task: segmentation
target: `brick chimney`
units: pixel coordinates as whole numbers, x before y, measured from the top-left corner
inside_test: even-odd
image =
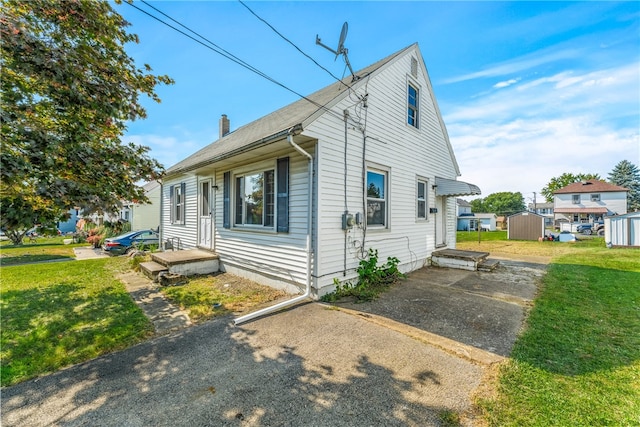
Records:
[[[230,122],[226,115],[227,114],[222,114],[222,115],[219,121],[219,138],[221,138],[228,134],[230,131]]]

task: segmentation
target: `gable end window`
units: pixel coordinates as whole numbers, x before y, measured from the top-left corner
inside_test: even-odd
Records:
[[[366,190],[367,206],[367,226],[374,226],[383,228],[387,228],[388,196],[387,188],[388,182],[388,172],[376,169],[367,169],[367,186]]]
[[[424,180],[417,180],[417,197],[416,201],[417,209],[417,213],[416,215],[418,219],[427,219],[427,182]]]
[[[572,204],[580,204],[580,195],[578,194],[574,195],[572,195]]]
[[[186,188],[185,183],[181,183],[177,185],[170,186],[170,222],[173,224],[185,224],[185,198]]]
[[[407,106],[408,110],[407,115],[407,123],[411,126],[418,128],[419,101],[419,92],[416,86],[410,83],[408,85],[408,93]]]
[[[600,194],[591,194],[591,202],[600,202],[601,198],[600,199]]]

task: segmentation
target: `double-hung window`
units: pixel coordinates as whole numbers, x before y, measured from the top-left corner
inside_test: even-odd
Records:
[[[378,226],[386,228],[388,225],[388,194],[387,190],[388,182],[388,174],[386,171],[374,169],[367,169],[367,186],[366,190],[367,206],[367,226]]]
[[[410,83],[408,85],[408,89],[407,110],[408,108],[407,117],[407,123],[411,126],[418,128],[419,102],[419,92],[417,87]]]
[[[173,224],[185,224],[185,183],[181,183],[181,184],[170,186],[170,222]]]
[[[576,194],[572,195],[572,204],[580,204],[580,196],[579,194]]]
[[[416,215],[418,219],[427,219],[427,182],[424,180],[417,180],[417,192],[416,201],[417,211]]]
[[[600,202],[600,194],[591,194],[591,202]]]
[[[274,179],[275,173],[273,168],[261,171],[255,171],[241,175],[235,175],[235,218],[234,225],[239,226],[252,226],[273,227],[275,215],[275,184]]]

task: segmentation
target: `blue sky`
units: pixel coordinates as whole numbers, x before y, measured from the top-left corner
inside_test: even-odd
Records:
[[[614,166],[625,158],[640,167],[640,2],[322,2],[260,2],[245,3],[256,13],[337,77],[348,73],[342,60],[314,43],[317,33],[326,45],[336,46],[343,23],[348,21],[349,29],[345,44],[351,64],[356,71],[417,41],[420,46],[462,175],[459,179],[479,185],[484,196],[501,191],[521,192],[528,203],[554,177],[566,173],[598,173],[605,179]],[[155,73],[171,75],[177,84],[158,88],[162,104],[144,101],[149,117],[129,124],[125,140],[151,147],[151,155],[168,167],[217,139],[219,117],[226,113],[233,130],[298,99],[296,95],[217,54],[124,3],[114,8],[132,24],[130,31],[139,35],[140,43],[126,49],[139,64],[150,63]],[[296,92],[307,95],[335,81],[332,76],[314,64],[255,17],[238,1],[165,2],[149,3]],[[151,8],[136,0],[134,5],[157,15]]]

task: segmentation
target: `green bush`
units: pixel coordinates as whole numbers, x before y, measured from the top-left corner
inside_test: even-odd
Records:
[[[334,292],[324,295],[321,300],[327,302],[331,302],[336,301],[341,298],[350,296],[355,298],[356,302],[370,301],[376,298],[400,278],[406,277],[398,269],[399,259],[395,257],[388,257],[386,263],[378,267],[378,251],[375,249],[369,249],[367,258],[361,260],[357,269],[358,277],[356,284],[349,281],[340,284],[339,279],[334,279],[334,283],[336,287]]]

